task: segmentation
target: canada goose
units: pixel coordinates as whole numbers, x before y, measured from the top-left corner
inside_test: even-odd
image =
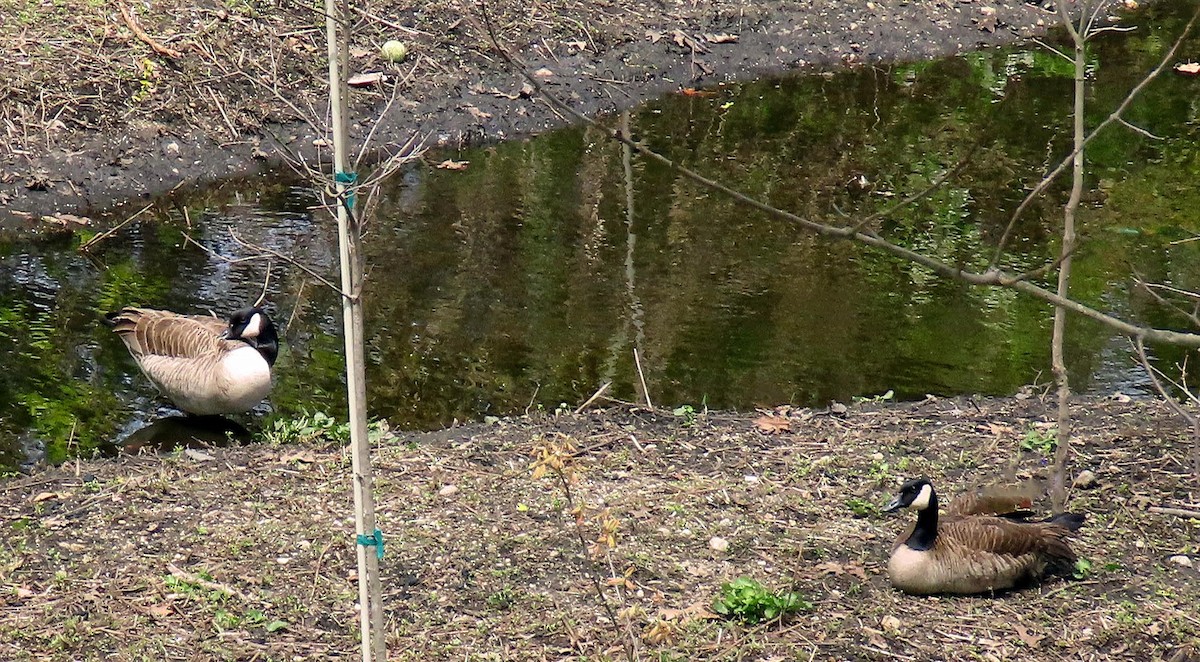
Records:
[[[945,593],[970,594],[1002,590],[1037,581],[1048,574],[1070,574],[1077,557],[1067,544],[1067,537],[1082,526],[1085,518],[1081,514],[1065,513],[1043,521],[1029,521],[1024,510],[1001,514],[990,513],[954,514],[939,526],[937,494],[927,478],[906,481],[897,496],[883,511],[890,512],[906,507],[918,510],[917,520],[910,534],[893,547],[888,568],[892,584],[906,593],[919,594]],[[982,509],[983,505],[977,503],[973,508]]]
[[[986,484],[954,496],[939,515],[939,522],[943,524],[950,521],[976,515],[992,515],[1017,520],[1026,520],[1034,515],[1033,500],[1045,494],[1045,485],[1040,481],[1031,479],[1017,484]],[[906,542],[915,530],[917,524],[913,521],[895,540],[891,550],[894,553],[898,547]]]
[[[197,415],[206,415],[243,412],[253,408],[267,396],[271,389],[271,370],[278,353],[278,337],[274,326],[262,308],[252,307],[234,312],[227,323],[215,317],[181,315],[166,311],[128,307],[106,316],[142,371],[159,390],[185,412]]]

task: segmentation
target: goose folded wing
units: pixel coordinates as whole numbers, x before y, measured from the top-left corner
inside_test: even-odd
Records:
[[[1011,557],[1023,557],[1030,554],[1073,561],[1075,556],[1065,541],[1069,531],[1064,527],[1050,523],[1017,521],[1001,517],[979,516],[946,523],[938,533],[975,552]]]
[[[138,321],[134,334],[139,354],[178,358],[198,358],[212,355],[220,351],[225,342],[218,334],[225,328],[222,324],[216,332],[208,323],[189,317],[171,315],[165,316],[146,317]]]
[[[190,315],[185,318],[194,321],[201,325],[215,335],[219,336],[229,329],[229,321],[210,315]]]
[[[1045,489],[1036,481],[1031,480],[1017,485],[988,485],[957,496],[948,503],[945,513],[949,518],[963,518],[973,515],[993,515],[1016,519],[1023,519],[1033,516],[1033,501],[1040,496]]]

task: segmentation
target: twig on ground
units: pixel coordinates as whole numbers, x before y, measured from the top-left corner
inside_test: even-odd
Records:
[[[209,86],[208,90],[215,104],[229,131],[232,140],[237,141],[240,137],[237,131],[225,110],[224,106],[215,90]]]
[[[409,27],[386,19],[363,9],[357,6],[352,6],[350,9],[364,18],[374,21],[391,28],[413,35],[435,36],[433,34],[425,31]]]
[[[602,395],[611,385],[612,381],[607,381],[602,385],[585,401],[574,410],[574,414],[579,414]]]
[[[224,593],[230,596],[236,597],[246,603],[257,602],[241,592],[233,588],[217,582],[205,579],[196,574],[185,571],[171,563],[167,563],[167,568],[171,575],[179,579],[202,587],[207,589]]]
[[[635,363],[647,408],[653,409],[654,407],[652,403],[639,356],[638,349],[634,346],[633,352]]]
[[[127,8],[123,2],[118,3],[119,10],[124,21],[127,26],[137,37],[146,43],[157,53],[175,59],[181,58],[182,54],[178,51],[163,45],[155,40],[139,26],[135,15]]]
[[[108,230],[96,235],[79,246],[78,250],[85,253],[98,244],[109,237],[147,211],[153,207],[153,203],[148,203],[136,212]]]
[[[1200,519],[1200,511],[1169,507],[1149,506],[1148,511],[1153,513]]]

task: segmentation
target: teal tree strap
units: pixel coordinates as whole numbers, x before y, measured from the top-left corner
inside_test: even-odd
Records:
[[[382,559],[384,555],[384,538],[383,533],[379,528],[375,528],[373,535],[367,535],[361,534],[357,535],[357,544],[366,547],[374,546],[376,549],[376,555],[378,559]]]
[[[357,182],[357,173],[353,172],[337,172],[335,175],[335,181],[340,184],[345,184],[351,187]],[[355,192],[353,188],[349,188],[345,195],[345,202],[348,211],[353,212],[355,204]]]

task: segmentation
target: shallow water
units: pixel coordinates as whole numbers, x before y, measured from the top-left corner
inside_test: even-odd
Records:
[[[641,399],[634,347],[655,405],[746,409],[786,402],[818,406],[855,397],[1010,393],[1026,383],[1049,381],[1050,307],[1007,291],[970,289],[857,245],[823,240],[701,188],[669,169],[633,156],[626,171],[622,149],[594,129],[574,128],[477,150],[431,156],[471,162],[464,172],[416,166],[388,183],[368,241],[368,372],[370,412],[398,427],[423,428],[580,402],[610,380],[609,396]],[[632,131],[668,157],[802,216],[836,222],[863,217],[923,188],[978,146],[968,164],[948,185],[878,225],[885,236],[953,263],[976,266],[990,254],[1024,191],[1067,149],[1071,68],[1043,50],[1008,50],[929,62],[715,88],[704,96],[673,95],[631,114]],[[102,313],[128,304],[224,314],[258,297],[267,268],[234,237],[289,255],[325,277],[336,279],[336,236],[305,186],[278,172],[167,201],[104,241],[89,260],[74,250],[82,237],[33,238],[0,244],[0,351],[0,467],[17,465],[28,448],[44,448],[53,460],[103,447],[169,412],[100,319]],[[1093,145],[1073,291],[1080,298],[1133,320],[1183,328],[1183,323],[1130,289],[1131,272],[1183,288],[1200,289],[1200,209],[1199,94],[1196,80],[1169,75],[1151,85],[1129,112],[1130,120],[1163,140],[1112,127]],[[340,315],[335,294],[299,268],[274,260],[269,290],[270,309],[285,334],[275,393],[262,412],[342,411]],[[1138,32],[1098,39],[1088,123],[1097,124],[1162,54],[1180,27],[1181,2],[1153,6]],[[1134,392],[1145,386],[1124,343],[1093,323],[1071,321],[1069,359],[1077,389]],[[1019,271],[1055,256],[1064,185],[1023,217],[1005,264]],[[1164,361],[1183,356],[1162,348]]]

